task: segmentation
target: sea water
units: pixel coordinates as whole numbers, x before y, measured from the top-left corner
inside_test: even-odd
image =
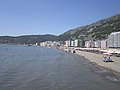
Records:
[[[107,74],[99,74],[102,72],[107,72],[104,68],[100,69],[87,61],[85,58],[74,54],[68,53],[52,48],[48,48],[37,46],[26,46],[6,45],[0,45],[0,90],[120,90],[120,86],[119,82],[113,81],[116,79],[110,80],[109,80],[105,78],[111,76],[111,74],[106,76],[106,77],[102,77]]]

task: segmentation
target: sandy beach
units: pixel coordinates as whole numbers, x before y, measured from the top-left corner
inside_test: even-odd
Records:
[[[112,70],[120,73],[120,57],[116,57],[112,56],[111,57],[114,62],[103,62],[103,55],[101,54],[97,54],[89,52],[82,51],[78,50],[76,50],[76,54],[81,55],[79,56],[84,56],[84,57],[92,62],[96,63],[96,64],[104,67]]]

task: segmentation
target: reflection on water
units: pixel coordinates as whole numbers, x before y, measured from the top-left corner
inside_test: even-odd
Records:
[[[82,57],[68,53],[67,53],[53,49],[34,46],[29,47],[27,46],[18,46],[4,45],[0,45],[0,90],[119,90],[120,87],[119,82],[112,82],[108,80],[104,79],[102,75],[107,76],[105,77],[114,81],[113,74],[103,68],[99,68],[95,65],[91,64],[83,57]],[[119,81],[119,78],[115,79]]]

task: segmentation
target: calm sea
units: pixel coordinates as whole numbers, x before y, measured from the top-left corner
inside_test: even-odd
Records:
[[[6,45],[0,45],[0,90],[120,90],[120,85],[115,78],[111,77],[113,75],[106,72],[108,72],[109,71],[102,69],[96,69],[97,67],[92,64],[90,64],[85,58],[74,54],[68,53],[63,52],[55,49],[36,46],[24,46]],[[100,74],[100,75],[97,73],[101,73],[104,72],[104,74]],[[103,76],[105,74],[106,78]],[[110,80],[106,79],[109,78]]]

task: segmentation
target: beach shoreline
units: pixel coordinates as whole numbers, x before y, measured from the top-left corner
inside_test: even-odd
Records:
[[[85,62],[84,66],[85,66],[91,70],[91,72],[92,72],[99,75],[105,79],[110,81],[115,82],[120,84],[120,66],[119,68],[120,62],[120,57],[111,56],[113,57],[111,57],[114,62],[103,62],[103,54],[90,52],[85,51],[81,51],[81,50],[69,47],[65,48],[67,47],[64,47],[60,48],[56,48],[63,51],[67,53],[72,53],[81,57],[82,57],[84,62]],[[73,52],[75,49],[75,53]]]
[[[98,65],[109,69],[113,71],[113,72],[117,72],[118,75],[118,72],[120,76],[120,57],[111,56],[111,59],[115,62],[103,62],[103,54],[94,53],[80,50],[81,49],[77,49],[66,47],[68,48],[62,47],[64,48],[58,48],[61,50],[67,52],[71,52],[72,54],[74,49],[75,50],[75,54],[79,55],[84,57],[92,63],[96,63]]]
[[[118,57],[111,56],[111,57],[114,62],[103,62],[103,55],[102,54],[98,54],[89,52],[82,51],[78,50],[80,51],[76,50],[75,52],[76,54],[84,57],[90,61],[91,62],[95,63],[100,66],[107,68],[119,73],[120,75],[120,65],[119,67],[120,63],[120,59],[119,61],[120,58]]]

